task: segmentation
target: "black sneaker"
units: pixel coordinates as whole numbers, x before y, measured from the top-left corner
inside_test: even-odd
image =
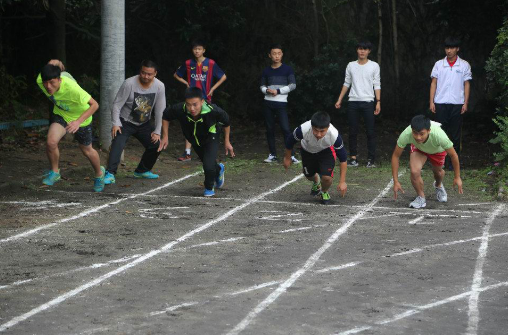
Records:
[[[350,159],[349,161],[348,159],[347,166],[352,167],[358,167],[359,165],[356,159]]]
[[[373,161],[374,160],[371,160],[369,159],[366,166],[368,168],[375,168],[376,166]]]

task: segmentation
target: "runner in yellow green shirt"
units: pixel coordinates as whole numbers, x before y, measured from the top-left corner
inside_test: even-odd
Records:
[[[82,89],[72,77],[61,72],[66,69],[60,60],[52,60],[43,67],[37,79],[37,83],[45,95],[55,104],[47,137],[47,155],[51,166],[49,171],[45,176],[43,183],[50,186],[61,178],[60,171],[58,167],[60,155],[58,145],[61,139],[68,133],[75,134],[75,137],[84,156],[88,158],[95,172],[94,189],[97,193],[104,189],[104,176],[105,172],[104,167],[100,167],[100,160],[98,152],[92,146],[92,128],[91,126],[92,116],[97,110],[99,105],[87,92]]]
[[[453,186],[457,185],[459,194],[463,194],[459,159],[451,141],[446,134],[441,128],[439,123],[431,121],[423,115],[418,115],[413,118],[410,125],[400,134],[391,160],[393,180],[394,182],[393,188],[395,200],[397,196],[398,191],[404,192],[398,180],[399,159],[405,147],[409,144],[411,145],[410,158],[411,182],[417,194],[416,199],[408,205],[413,208],[422,208],[426,207],[426,203],[423,180],[421,176],[421,170],[426,161],[430,161],[435,180],[434,185],[436,192],[436,197],[439,202],[447,202],[447,194],[442,182],[445,174],[443,167],[446,155],[449,155],[454,168],[454,175]]]

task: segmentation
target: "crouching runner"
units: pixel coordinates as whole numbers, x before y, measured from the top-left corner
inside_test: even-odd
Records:
[[[333,173],[337,156],[339,157],[340,165],[340,180],[337,189],[341,194],[343,198],[347,190],[346,178],[347,164],[347,156],[342,139],[338,131],[330,122],[330,116],[324,112],[317,112],[312,116],[311,120],[304,123],[295,129],[292,135],[288,136],[285,143],[286,147],[283,164],[287,171],[291,163],[291,156],[293,147],[297,141],[301,141],[301,154],[303,166],[303,172],[307,179],[313,182],[311,190],[311,195],[320,195],[322,204],[327,204],[331,201],[328,191],[333,181]]]
[[[410,203],[408,207],[415,208],[422,208],[426,207],[426,200],[424,192],[424,184],[421,175],[421,171],[423,166],[428,159],[431,163],[435,181],[434,186],[436,193],[436,197],[439,202],[447,202],[447,194],[443,184],[445,173],[443,167],[446,155],[449,154],[454,170],[454,175],[453,186],[457,185],[459,194],[463,193],[459,159],[452,142],[441,128],[439,123],[431,121],[423,115],[417,115],[412,119],[411,124],[400,135],[393,153],[391,162],[394,185],[393,186],[394,198],[397,199],[397,191],[404,192],[398,180],[399,160],[401,155],[408,144],[411,144],[410,159],[411,182],[417,194],[415,200]]]
[[[227,113],[215,104],[209,104],[203,99],[201,89],[197,87],[186,88],[185,95],[185,102],[173,105],[166,108],[162,116],[163,137],[159,147],[159,152],[167,147],[168,141],[169,121],[177,119],[180,123],[182,131],[186,140],[192,144],[192,147],[202,161],[205,178],[204,187],[205,185],[204,197],[210,197],[215,195],[215,188],[221,188],[224,183],[224,174],[225,168],[222,163],[217,163],[217,156],[220,139],[219,138],[221,125],[224,131],[224,142],[226,156],[229,152],[232,158],[235,156],[232,146],[229,141],[230,129],[229,117]]]

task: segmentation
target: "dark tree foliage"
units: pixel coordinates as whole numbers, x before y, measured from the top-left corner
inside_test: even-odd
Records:
[[[140,60],[150,58],[160,65],[159,78],[166,83],[168,102],[172,103],[182,99],[184,86],[171,78],[176,68],[191,56],[190,41],[195,38],[204,39],[207,45],[206,55],[214,59],[226,72],[228,79],[213,98],[236,118],[246,117],[256,120],[260,119],[262,98],[259,88],[259,79],[263,68],[269,65],[268,48],[274,42],[282,43],[284,50],[284,62],[294,66],[297,78],[297,90],[290,95],[290,112],[294,123],[306,119],[316,111],[323,110],[339,115],[346,109],[336,111],[333,107],[341,88],[347,63],[356,59],[355,44],[358,40],[369,39],[375,46],[370,58],[376,61],[379,36],[378,7],[377,2],[381,2],[383,30],[382,65],[382,118],[398,118],[405,123],[415,114],[428,111],[430,72],[435,61],[444,57],[443,42],[447,35],[457,35],[463,40],[460,55],[472,64],[473,78],[470,111],[492,115],[485,92],[486,83],[485,62],[496,43],[497,29],[501,28],[505,4],[504,0],[464,0],[459,2],[452,0],[402,0],[397,2],[398,49],[400,62],[400,86],[396,91],[392,32],[391,1],[385,0],[174,0],[126,0],[126,76],[137,74]],[[50,57],[50,37],[47,32],[46,0],[0,0],[0,58],[5,74],[16,77],[24,75],[30,87],[35,87],[34,79],[39,69]],[[91,91],[98,80],[100,65],[100,0],[66,0],[66,43],[67,67],[78,79],[84,75]]]

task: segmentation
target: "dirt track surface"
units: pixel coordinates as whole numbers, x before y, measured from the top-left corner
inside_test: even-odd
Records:
[[[1,181],[0,212],[0,332],[7,334],[378,334],[505,334],[508,327],[508,265],[506,240],[508,236],[508,207],[502,203],[488,202],[465,181],[465,194],[461,196],[451,189],[451,174],[445,178],[450,200],[445,205],[437,202],[432,188],[430,168],[423,171],[429,207],[422,210],[409,209],[407,205],[415,197],[407,172],[400,178],[406,193],[394,202],[390,186],[391,173],[386,166],[376,169],[348,169],[348,193],[344,199],[332,190],[332,205],[324,207],[309,195],[310,183],[300,176],[300,165],[294,166],[286,173],[281,166],[261,163],[265,151],[226,159],[226,184],[212,199],[202,198],[203,179],[198,162],[177,163],[173,156],[179,149],[178,143],[161,157],[154,170],[162,176],[157,180],[141,180],[130,178],[140,149],[132,142],[132,147],[115,185],[107,186],[105,192],[98,194],[91,191],[90,169],[71,145],[61,153],[65,179],[49,188],[40,188],[40,166],[23,162],[33,162],[33,157],[18,155],[11,160],[25,169],[12,171],[12,176]],[[39,152],[35,154],[43,165],[46,158]]]

